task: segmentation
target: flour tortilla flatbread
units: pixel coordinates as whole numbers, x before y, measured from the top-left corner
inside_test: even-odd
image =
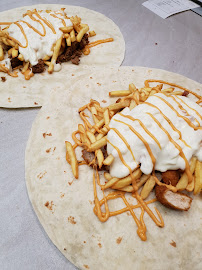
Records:
[[[41,74],[37,74],[28,81],[25,80],[23,75],[18,72],[19,76],[18,78],[13,78],[4,73],[0,72],[0,77],[2,76],[6,77],[6,82],[0,82],[0,107],[14,108],[23,107],[36,107],[41,106],[44,102],[44,100],[51,90],[58,87],[66,88],[69,82],[72,78],[72,74],[77,72],[84,67],[87,71],[90,66],[113,66],[117,67],[120,66],[124,58],[125,48],[125,43],[122,35],[117,25],[113,21],[102,14],[92,10],[77,6],[43,4],[41,5],[28,6],[1,12],[0,15],[0,21],[15,21],[22,17],[22,14],[28,10],[37,9],[44,9],[58,10],[65,6],[68,16],[73,16],[77,15],[81,18],[83,23],[87,23],[89,25],[90,29],[96,31],[96,36],[89,38],[90,42],[101,39],[114,38],[114,41],[93,47],[90,54],[86,56],[83,55],[80,60],[80,64],[76,66],[69,62],[62,64],[62,70],[49,75],[47,71]]]
[[[144,217],[147,228],[147,242],[142,242],[136,233],[137,227],[132,217],[126,213],[110,218],[106,223],[101,223],[93,212],[93,194],[92,169],[86,166],[79,166],[79,180],[74,180],[70,166],[65,159],[65,140],[71,140],[71,135],[81,121],[78,115],[78,108],[87,103],[91,98],[97,100],[104,106],[103,99],[111,103],[108,93],[109,91],[127,89],[129,83],[133,82],[138,87],[142,87],[145,79],[160,79],[179,84],[193,91],[202,94],[202,85],[183,76],[162,70],[139,67],[122,67],[118,68],[111,68],[88,75],[76,83],[65,93],[53,91],[48,101],[42,108],[33,124],[26,150],[25,161],[26,180],[29,197],[40,222],[50,238],[67,259],[81,269],[109,269],[113,270],[120,269],[153,269],[158,270],[167,269],[202,269],[202,256],[201,252],[202,234],[202,205],[201,196],[195,196],[191,208],[188,212],[180,212],[167,209],[157,202],[149,206],[153,209],[155,205],[164,218],[165,228],[160,228],[155,225],[146,213]],[[111,209],[119,209],[124,206],[120,200],[112,200],[109,204]],[[100,200],[103,194],[99,193]],[[172,246],[174,240],[176,247]]]

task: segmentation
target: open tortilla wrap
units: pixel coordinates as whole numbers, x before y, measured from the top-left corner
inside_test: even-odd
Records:
[[[39,4],[41,5],[27,6],[6,11],[0,13],[0,22],[8,21],[12,22],[20,19],[27,10],[39,9],[46,10],[59,10],[65,6],[68,16],[73,16],[77,15],[82,18],[82,22],[88,24],[90,29],[96,32],[97,35],[89,38],[90,42],[102,39],[113,38],[113,42],[101,44],[92,48],[89,55],[83,55],[80,59],[80,63],[77,67],[70,62],[62,63],[62,69],[58,72],[53,72],[52,74],[48,74],[47,70],[40,74],[36,74],[30,80],[26,81],[23,75],[19,72],[18,73],[19,77],[15,78],[8,76],[6,73],[0,72],[0,77],[7,77],[5,82],[0,81],[0,107],[14,108],[23,107],[36,107],[41,106],[52,89],[55,89],[62,84],[62,88],[67,88],[68,83],[72,80],[72,73],[76,73],[85,67],[86,71],[91,66],[98,66],[102,67],[107,66],[113,66],[117,67],[120,66],[124,58],[125,48],[125,43],[122,35],[117,25],[113,21],[102,14],[92,10],[77,6],[58,5],[46,4]]]
[[[195,196],[191,208],[188,212],[180,212],[168,209],[157,202],[150,205],[153,210],[155,205],[162,215],[165,223],[165,228],[158,228],[145,212],[144,218],[147,229],[147,241],[143,243],[137,235],[137,227],[131,215],[127,213],[112,217],[106,223],[101,223],[93,212],[94,205],[93,186],[93,170],[85,165],[79,167],[79,180],[74,179],[70,166],[65,160],[66,155],[65,140],[71,140],[71,135],[81,121],[78,112],[78,108],[84,105],[91,99],[95,99],[104,105],[112,102],[107,93],[112,90],[126,90],[132,81],[137,87],[142,87],[146,79],[161,79],[178,84],[198,93],[202,94],[202,85],[183,76],[162,70],[139,67],[123,67],[119,68],[107,68],[101,71],[95,71],[77,81],[72,88],[58,94],[56,90],[53,90],[49,99],[39,112],[33,124],[27,145],[25,159],[26,180],[29,197],[40,222],[52,241],[68,260],[81,269],[154,269],[158,270],[165,269],[202,269],[202,256],[200,251],[202,240],[202,233],[201,229],[202,223],[202,206],[201,195]],[[110,209],[119,209],[125,206],[120,199],[109,201]],[[99,199],[103,198],[102,193],[98,192]],[[137,208],[136,213],[140,213]]]

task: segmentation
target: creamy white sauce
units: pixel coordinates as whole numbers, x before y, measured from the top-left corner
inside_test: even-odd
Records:
[[[61,20],[57,18],[55,18],[50,14],[55,14],[54,12],[48,13],[44,11],[39,13],[42,18],[46,18],[53,26],[57,34],[54,34],[50,28],[41,20],[35,15],[33,15],[36,19],[42,22],[46,30],[46,35],[42,36],[37,33],[26,24],[20,21],[18,22],[23,28],[28,40],[28,46],[25,48],[19,47],[19,52],[23,55],[26,62],[29,61],[31,64],[33,66],[37,64],[39,59],[43,59],[46,55],[51,56],[53,55],[52,47],[61,36],[63,32],[59,28],[64,26]],[[26,40],[19,27],[12,23],[8,29],[8,32],[10,36],[16,39],[24,46],[26,45]],[[35,28],[41,33],[43,34],[43,29],[40,23],[33,21],[27,14],[22,20],[27,22]],[[64,16],[56,14],[57,17],[64,19],[66,26],[72,26],[70,19],[65,19]]]
[[[182,134],[182,139],[191,147],[187,147],[179,138],[179,134],[172,129],[172,128],[157,109],[145,104],[141,104],[130,111],[130,108],[125,108],[121,113],[125,115],[129,115],[136,119],[140,120],[150,132],[154,135],[161,145],[161,150],[155,141],[147,134],[137,121],[133,121],[118,114],[113,117],[110,123],[110,128],[116,128],[125,138],[129,144],[135,158],[135,161],[122,139],[112,130],[109,131],[107,137],[110,142],[119,148],[124,159],[133,171],[141,162],[141,171],[145,174],[150,174],[153,169],[153,164],[150,156],[144,144],[130,129],[127,125],[115,121],[115,118],[132,126],[148,143],[156,160],[155,169],[162,172],[169,170],[185,169],[185,161],[179,154],[179,150],[175,147],[166,134],[152,118],[147,113],[151,113],[161,124],[168,132],[172,138],[182,149],[189,163],[192,156],[196,156],[198,160],[202,161],[202,129],[195,130],[189,126],[187,122],[176,114],[168,105],[157,97],[157,96],[161,97],[172,105],[179,114],[186,117],[191,120],[194,125],[199,126],[195,119],[196,118],[202,127],[202,121],[196,113],[188,107],[189,106],[194,109],[202,116],[202,108],[196,103],[185,97],[180,97],[188,106],[176,99],[188,113],[191,116],[186,116],[185,111],[180,109],[177,103],[171,98],[159,93],[152,96],[147,99],[148,102],[158,107],[162,112]],[[118,152],[108,142],[107,149],[108,154],[112,154],[115,158],[110,168],[110,174],[114,177],[122,178],[126,176],[130,173],[128,169],[122,162],[119,157]]]

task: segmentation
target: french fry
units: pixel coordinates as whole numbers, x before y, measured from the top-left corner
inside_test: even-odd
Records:
[[[157,91],[153,89],[152,89],[149,95],[150,96],[151,96],[157,93]]]
[[[140,169],[139,168],[135,170],[132,174],[132,179],[130,175],[124,178],[120,179],[117,183],[112,186],[112,188],[116,189],[125,187],[131,184],[133,180],[134,180],[138,179],[141,175],[142,173]]]
[[[70,33],[71,42],[77,41],[76,40],[74,28]]]
[[[196,162],[197,161],[196,157],[192,157],[190,166],[190,170],[192,174],[195,172]],[[193,177],[191,182],[189,183],[188,184],[186,188],[186,190],[190,192],[193,191],[194,187],[195,179],[195,177]]]
[[[70,162],[70,163],[74,177],[77,179],[78,179],[78,161],[77,161],[75,152],[71,143],[67,141],[65,142],[66,146],[66,149],[68,157],[68,159]]]
[[[134,99],[137,105],[139,105],[140,96],[138,90],[136,90],[133,96]]]
[[[103,116],[104,116],[105,125],[108,125],[110,121],[109,116],[109,111],[107,108],[104,112]]]
[[[176,186],[177,190],[181,190],[179,191],[186,189],[186,188],[188,184],[188,177],[186,173],[184,172],[181,177]]]
[[[174,90],[174,88],[165,88],[167,89],[162,89],[161,92],[168,93],[172,93]]]
[[[66,34],[63,34],[63,38],[65,39],[69,38],[70,35],[68,33],[64,33]]]
[[[1,62],[4,58],[4,54],[3,49],[1,43],[0,46],[0,60]]]
[[[202,187],[202,162],[201,162],[197,160],[195,170],[195,182],[194,191],[194,195],[198,194],[201,191]]]
[[[112,177],[109,173],[105,172],[104,171],[104,176],[107,181],[109,181],[113,178]]]
[[[13,48],[12,53],[12,58],[16,58],[18,55],[18,50],[17,50]]]
[[[187,185],[186,189],[188,192],[192,192],[194,189],[195,180],[195,176],[193,176],[192,181]]]
[[[96,142],[96,140],[95,136],[92,132],[88,131],[86,132],[87,136],[92,144]]]
[[[97,132],[96,131],[95,127],[96,128],[98,128],[98,129],[102,127],[103,126],[105,122],[104,123],[104,119],[101,120],[96,124],[94,126],[90,131],[93,133]]]
[[[97,158],[99,168],[101,168],[103,164],[104,158],[103,154],[101,150],[102,149],[99,149],[95,151],[95,154]]]
[[[132,99],[130,103],[129,109],[131,110],[137,106],[137,102],[136,104],[135,100]]]
[[[107,144],[107,136],[104,137],[97,141],[91,144],[89,151],[91,152],[99,149]]]
[[[141,196],[143,200],[147,198],[152,190],[153,190],[154,187],[156,182],[155,181],[154,177],[152,176],[149,177],[149,178],[144,185],[144,186],[141,192]]]
[[[78,43],[79,42],[80,42],[84,35],[89,29],[89,26],[86,24],[81,24],[82,28],[79,32],[76,38]]]
[[[20,54],[19,53],[18,58],[20,61],[24,61],[24,58],[22,54]]]
[[[61,52],[61,49],[64,49],[66,45],[65,39],[64,36],[63,37],[60,50]]]
[[[89,37],[95,36],[96,35],[95,31],[89,31]]]
[[[130,84],[129,85],[129,90],[132,94],[133,93],[137,90],[136,86],[132,83]]]
[[[104,190],[111,187],[121,179],[114,177],[110,179],[106,184],[102,186],[102,190]]]
[[[130,105],[130,101],[128,100],[127,100],[117,103],[112,104],[108,106],[109,111],[118,110],[122,109],[123,108],[128,107]]]
[[[90,147],[90,143],[91,144],[89,139],[87,137],[85,129],[82,124],[78,124],[78,129],[80,133],[81,142],[82,142],[84,149],[86,144],[87,147]]]
[[[112,154],[110,154],[103,162],[103,164],[108,166],[112,164],[114,160],[114,158]]]
[[[44,63],[48,66],[50,66],[51,62],[49,61],[44,61]]]
[[[137,181],[137,185],[138,189],[145,184],[148,179],[150,176],[151,175],[147,175],[143,174],[140,178],[138,182]]]
[[[66,27],[60,27],[59,29],[64,33],[69,33],[73,30],[73,26],[68,26]]]
[[[172,92],[172,95],[182,95],[184,93],[181,91],[176,91]]]
[[[96,139],[97,141],[104,137],[104,134],[100,133],[96,136]]]
[[[131,91],[129,90],[121,90],[117,91],[113,91],[109,92],[109,96],[112,97],[122,97],[127,96],[131,94]]]
[[[11,57],[12,56],[12,52],[13,48],[10,48],[8,51],[8,56]]]
[[[24,65],[22,71],[23,74],[28,70],[29,66],[30,63],[28,62],[24,62]]]
[[[188,189],[190,189],[193,184],[191,185],[191,182],[190,184],[189,188],[188,185],[188,179],[187,174],[184,172],[177,184],[176,187],[179,190],[183,190],[187,188],[188,186]],[[193,174],[195,170],[196,162],[197,159],[194,156],[191,160],[190,165],[190,170],[191,174]],[[192,181],[190,182],[194,181],[193,180],[192,178]]]
[[[129,193],[134,191],[134,188],[130,185],[128,186],[127,186],[123,188],[118,189],[118,190],[126,192],[130,192]]]
[[[51,59],[51,63],[48,68],[48,72],[51,73],[53,72],[54,68],[54,64],[56,63],[57,57],[58,57],[61,46],[62,40],[63,37],[61,36],[57,41],[53,51],[53,55]]]
[[[66,37],[66,42],[67,46],[71,46],[71,40],[70,35],[67,39]]]

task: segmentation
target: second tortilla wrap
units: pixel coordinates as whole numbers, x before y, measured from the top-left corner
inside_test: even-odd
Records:
[[[81,18],[83,23],[87,23],[89,25],[90,29],[96,31],[96,36],[90,38],[90,42],[101,39],[114,38],[113,42],[106,43],[92,48],[90,54],[86,56],[84,55],[80,58],[80,63],[77,67],[70,62],[63,63],[61,71],[50,74],[46,71],[40,74],[35,74],[34,77],[27,81],[25,80],[23,75],[18,72],[19,76],[18,78],[13,78],[2,72],[0,72],[0,77],[5,77],[7,81],[3,82],[0,79],[0,107],[12,108],[27,107],[38,107],[42,105],[52,89],[62,89],[67,88],[68,84],[72,84],[73,75],[83,69],[86,71],[92,66],[102,67],[105,66],[120,66],[124,58],[125,50],[125,43],[122,35],[117,25],[111,20],[102,14],[92,10],[77,6],[58,5],[46,4],[39,4],[41,5],[28,6],[6,11],[0,13],[0,21],[14,21],[20,19],[27,10],[37,9],[50,10],[58,10],[64,7],[69,17],[77,15]]]

